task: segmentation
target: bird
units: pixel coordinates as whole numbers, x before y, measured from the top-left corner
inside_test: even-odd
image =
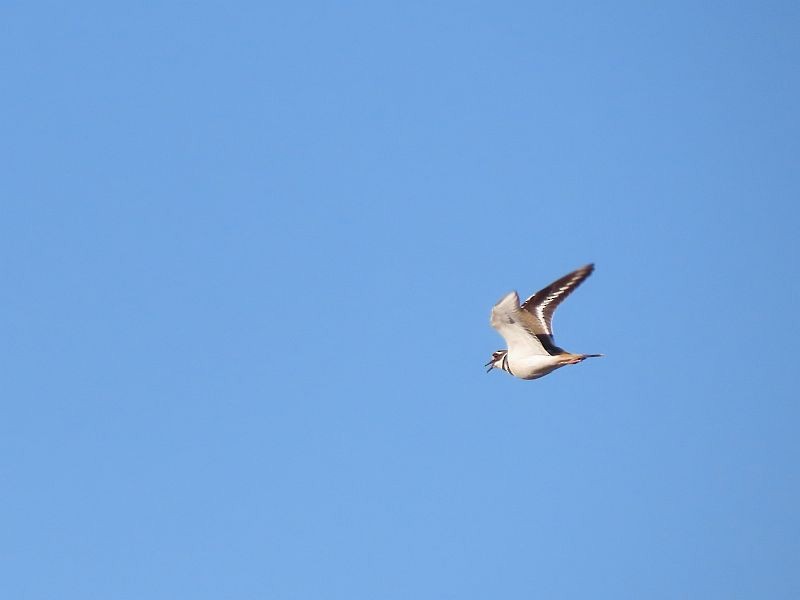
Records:
[[[488,372],[495,368],[501,369],[515,377],[527,380],[540,378],[563,366],[579,363],[590,357],[599,357],[603,354],[573,354],[555,345],[551,323],[554,312],[558,305],[594,271],[594,264],[587,264],[562,277],[529,297],[521,304],[516,290],[508,293],[495,304],[491,311],[490,324],[506,341],[508,349],[495,351],[486,366]]]

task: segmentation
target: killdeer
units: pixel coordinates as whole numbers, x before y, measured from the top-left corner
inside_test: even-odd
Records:
[[[559,279],[531,296],[520,305],[519,297],[516,291],[508,293],[492,308],[490,323],[506,341],[508,349],[495,351],[487,365],[487,373],[494,368],[499,368],[520,379],[535,379],[543,376],[562,366],[581,362],[587,358],[603,356],[599,354],[572,354],[555,345],[551,325],[553,313],[559,304],[593,272],[594,264],[588,264]]]

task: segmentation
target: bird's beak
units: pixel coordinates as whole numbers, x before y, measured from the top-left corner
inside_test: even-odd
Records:
[[[494,367],[493,362],[495,361],[491,360],[483,366],[488,367],[487,371],[486,371],[487,373],[491,371]]]

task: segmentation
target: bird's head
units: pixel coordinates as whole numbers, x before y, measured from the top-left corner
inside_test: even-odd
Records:
[[[487,372],[488,373],[494,368],[502,368],[501,363],[506,354],[507,354],[507,350],[498,350],[493,353],[491,359],[484,366],[488,367]]]

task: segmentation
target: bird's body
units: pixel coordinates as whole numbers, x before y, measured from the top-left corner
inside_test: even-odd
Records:
[[[503,297],[492,309],[490,323],[507,342],[508,349],[495,351],[487,365],[490,369],[499,368],[520,379],[535,379],[543,376],[564,365],[578,363],[590,357],[602,356],[597,354],[574,354],[566,351],[555,345],[552,332],[552,315],[559,303],[592,273],[594,267],[590,264],[580,268],[551,284],[530,297],[520,305],[518,293],[512,292]]]
[[[526,356],[512,356],[507,359],[507,372],[521,379],[535,379],[548,374],[563,365],[562,359],[557,356],[530,355]]]

